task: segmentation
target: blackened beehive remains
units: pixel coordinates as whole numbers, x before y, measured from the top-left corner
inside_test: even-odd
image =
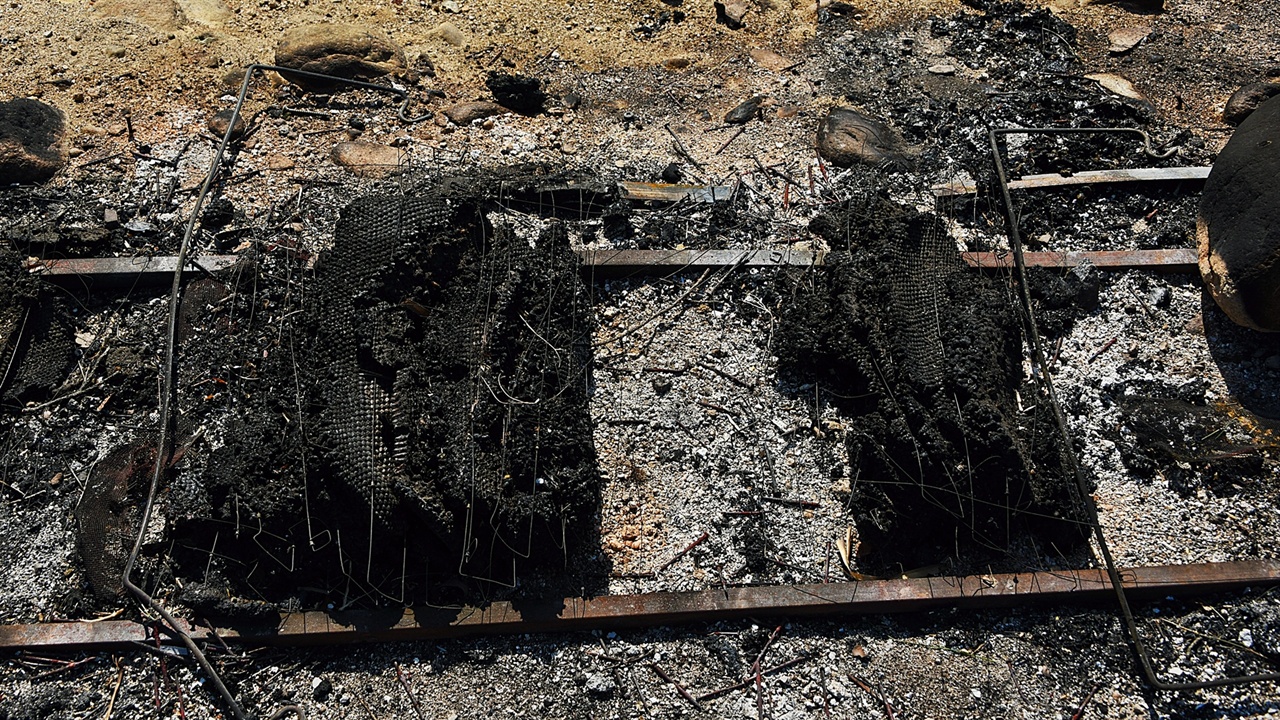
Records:
[[[398,196],[360,199],[345,210],[336,230],[334,249],[321,259],[310,317],[315,341],[310,353],[310,401],[323,455],[319,463],[332,496],[347,507],[348,538],[396,550],[424,541],[429,554],[449,560],[443,570],[510,584],[516,558],[562,558],[562,543],[589,522],[598,504],[599,491],[585,383],[591,326],[588,294],[562,228],[554,223],[535,237],[519,237],[509,229],[489,224],[480,205],[468,201]]]
[[[1023,376],[1021,311],[1008,279],[985,277],[968,269],[936,217],[872,197],[852,200],[843,209],[818,217],[810,227],[837,248],[848,248],[829,257],[826,269],[797,276],[779,339],[780,366],[798,382],[816,383],[819,397],[852,416],[846,437],[853,508],[866,554],[885,563],[936,562],[960,546],[1004,550],[1023,536],[1025,530],[1065,551],[1084,537],[1079,491],[1065,461],[1050,407]]]

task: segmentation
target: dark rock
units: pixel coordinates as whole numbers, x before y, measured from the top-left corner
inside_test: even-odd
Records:
[[[0,185],[15,183],[37,183],[46,181],[62,169],[66,161],[62,146],[66,128],[63,114],[56,108],[32,99],[20,98],[0,104]]]
[[[663,396],[670,392],[673,386],[672,382],[669,378],[659,377],[654,380],[652,384],[655,394],[659,396]]]
[[[317,678],[312,684],[313,686],[312,697],[315,702],[325,702],[331,694],[333,689],[332,684],[327,678]]]
[[[543,92],[541,80],[530,77],[499,72],[490,72],[486,80],[486,84],[497,102],[508,109],[524,115],[535,115],[543,111],[548,96]]]
[[[1151,291],[1148,296],[1147,301],[1151,306],[1162,309],[1170,306],[1172,298],[1172,293],[1168,287],[1160,287]]]
[[[225,137],[235,111],[231,109],[224,109],[211,116],[207,123],[207,127],[211,133],[220,138]],[[244,135],[246,127],[243,117],[237,116],[229,139],[234,140],[238,139]]]
[[[676,184],[682,181],[683,175],[680,166],[675,163],[670,163],[662,170],[660,177],[663,182],[671,184]]]
[[[1218,305],[1235,323],[1261,331],[1280,332],[1280,96],[1265,102],[1244,120],[1220,153],[1205,183],[1197,226],[1201,276]]]
[[[1238,125],[1262,104],[1271,98],[1280,94],[1280,84],[1274,83],[1253,83],[1244,85],[1231,95],[1227,102],[1223,112],[1224,121],[1232,125]]]
[[[289,31],[276,47],[275,65],[316,73],[354,79],[371,79],[390,74],[403,75],[408,67],[403,49],[383,33],[357,26],[337,24],[319,24],[299,27]],[[334,85],[322,80],[296,74],[281,73],[291,82],[308,89],[322,89]]]
[[[893,131],[882,123],[867,117],[849,108],[836,107],[830,110],[820,125],[817,136],[817,148],[820,155],[835,164],[845,167],[860,163],[875,166],[905,166],[908,158],[901,142]]]
[[[744,124],[748,122],[759,115],[761,109],[766,99],[764,95],[756,95],[740,104],[728,112],[724,117],[725,124]]]
[[[442,112],[449,120],[458,125],[467,125],[476,120],[502,114],[508,111],[505,107],[492,102],[482,101],[455,104],[446,108]]]

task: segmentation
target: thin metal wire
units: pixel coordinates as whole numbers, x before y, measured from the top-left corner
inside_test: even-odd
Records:
[[[1157,158],[1168,158],[1178,151],[1176,147],[1158,155],[1152,148],[1150,138],[1144,131],[1132,128],[990,128],[989,136],[994,166],[1008,220],[1007,229],[1015,262],[1018,284],[1025,313],[1035,366],[1051,405],[1064,448],[1063,452],[1076,479],[1081,501],[1101,553],[1136,655],[1147,682],[1154,689],[1164,691],[1187,691],[1264,682],[1280,681],[1280,673],[1259,674],[1186,683],[1166,683],[1156,676],[1146,644],[1138,628],[1106,537],[1082,467],[1075,452],[1064,413],[1057,398],[1045,358],[1042,341],[1038,331],[1027,281],[1021,236],[998,141],[1001,136],[1017,134],[1072,134],[1127,133],[1142,136],[1145,154]]]

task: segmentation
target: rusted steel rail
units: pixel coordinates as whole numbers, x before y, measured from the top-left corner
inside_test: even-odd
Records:
[[[665,592],[542,601],[495,602],[485,607],[392,609],[341,613],[307,612],[283,614],[277,627],[217,629],[218,638],[245,644],[298,646],[390,641],[428,640],[482,634],[540,633],[679,624],[764,616],[860,615],[924,611],[941,608],[985,609],[1041,604],[1112,603],[1114,595],[1105,569],[1089,569],[964,576],[875,580],[841,583],[722,588],[682,593]],[[1280,584],[1280,561],[1254,561],[1132,568],[1121,572],[1129,597],[1189,596]],[[0,626],[0,648],[110,649],[141,641],[156,642],[148,626],[129,621],[100,621]],[[188,629],[194,638],[214,639],[209,629],[193,626]]]
[[[703,203],[723,202],[731,198],[734,189],[729,186],[703,186],[623,181],[617,184],[622,198],[632,201],[667,202],[685,201]]]
[[[775,249],[710,250],[689,250],[586,249],[577,251],[585,272],[595,277],[711,270],[730,268],[812,267],[825,265],[827,252],[779,248]],[[26,266],[30,273],[66,285],[87,284],[97,288],[168,281],[172,276],[176,259],[170,255],[147,258],[92,258],[34,261]],[[1025,254],[1027,267],[1069,268],[1088,263],[1102,269],[1149,269],[1176,272],[1194,272],[1197,268],[1197,252],[1190,248],[1114,251],[1030,252]],[[964,252],[961,257],[967,264],[977,269],[1004,269],[1013,266],[1009,253],[985,252]],[[206,271],[212,273],[228,269],[241,260],[239,255],[216,255],[202,257],[188,263],[187,272]]]
[[[1010,181],[1008,185],[1011,190],[1073,186],[1078,185],[1129,182],[1182,181],[1201,181],[1207,178],[1211,167],[1203,166],[1184,166],[1167,168],[1147,168],[1082,171],[1068,175],[1056,174],[1031,175]],[[955,197],[977,194],[978,188],[974,183],[942,183],[931,188],[937,198]]]
[[[178,260],[173,256],[139,256],[135,257],[118,257],[36,260],[27,264],[26,268],[29,273],[64,285],[88,284],[94,287],[118,287],[139,283],[144,284],[171,280]],[[188,260],[185,270],[190,273],[215,272],[227,269],[242,259],[238,255],[213,255]]]
[[[589,249],[577,251],[585,272],[600,276],[665,272],[714,270],[735,267],[749,268],[795,266],[807,267],[823,265],[826,253],[819,251],[799,250],[788,248],[772,249],[712,250],[644,250],[622,249]]]
[[[1100,251],[1046,252],[1024,252],[1024,260],[1027,267],[1070,268],[1088,263],[1100,269],[1150,269],[1171,272],[1198,272],[1198,251],[1191,248],[1172,249]],[[966,252],[961,254],[966,263],[973,267],[985,269],[1012,268],[1014,262],[1011,253],[975,252]]]

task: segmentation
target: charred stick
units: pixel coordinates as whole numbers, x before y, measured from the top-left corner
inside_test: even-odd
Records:
[[[760,510],[740,510],[736,511],[722,511],[722,514],[729,517],[747,517],[764,515],[766,511]]]
[[[313,117],[323,119],[329,120],[333,119],[333,115],[329,113],[298,108],[286,107],[282,109],[284,113],[301,116]]]
[[[779,558],[770,555],[766,557],[768,560],[781,567],[805,574],[812,572],[812,570],[793,564]]]
[[[117,152],[106,156],[88,161],[79,165],[78,168],[84,168],[104,163],[119,157],[123,153]]]
[[[758,669],[766,652],[780,634],[783,628],[783,625],[777,625],[758,654],[754,662],[754,666]]]
[[[1063,343],[1063,337],[1060,336],[1056,341],[1054,353],[1049,362],[1049,367],[1051,368],[1057,364],[1061,351]]]
[[[423,713],[417,699],[412,690],[398,662],[395,666],[397,678],[410,700],[416,716],[421,720],[425,720]]]
[[[1071,720],[1083,720],[1088,704],[1101,686],[1101,684],[1095,684],[1078,707],[1075,713],[1072,715]]]
[[[1155,314],[1144,298],[1141,297],[1135,289],[1131,287],[1130,292],[1139,303],[1143,310],[1145,315],[1152,318]]]
[[[768,169],[764,166],[756,155],[752,155],[752,159],[759,172],[772,189],[776,184],[769,177],[770,174]]]
[[[697,399],[697,405],[729,415],[742,415],[739,412],[711,402],[703,399]]]
[[[654,574],[664,571],[681,558],[709,538],[709,533],[704,530],[701,535],[689,544],[682,550],[660,567]]]
[[[691,703],[697,710],[702,711],[703,709],[701,705],[695,697],[691,695],[683,685],[675,680],[660,666],[655,662],[649,663],[650,668],[666,682],[674,686],[681,696]]]
[[[763,496],[763,500],[780,504],[807,509],[816,509],[821,507],[820,503],[812,501],[791,499],[773,496]]]
[[[889,720],[895,720],[895,715],[891,705],[885,697],[876,691],[865,681],[851,672],[848,677],[864,691],[883,704]]]
[[[1116,343],[1119,337],[1113,337],[1107,341],[1101,348],[1091,355],[1088,361],[1091,363],[1096,360]]]
[[[764,706],[763,679],[760,667],[759,660],[753,666],[757,705],[757,718],[764,718]]]
[[[711,371],[738,386],[748,389],[753,387],[751,384],[709,363],[703,362],[699,366]]]
[[[679,138],[670,127],[670,124],[665,124],[664,128],[673,139],[677,152],[684,157],[695,166],[698,170],[702,171],[706,169],[692,156]]]
[[[744,124],[716,151],[715,155],[720,155],[724,150],[728,148],[731,143],[745,131],[746,127]]]
[[[92,661],[99,658],[95,655],[76,661],[58,661],[63,665],[40,673],[33,677],[37,679],[55,675]]]

